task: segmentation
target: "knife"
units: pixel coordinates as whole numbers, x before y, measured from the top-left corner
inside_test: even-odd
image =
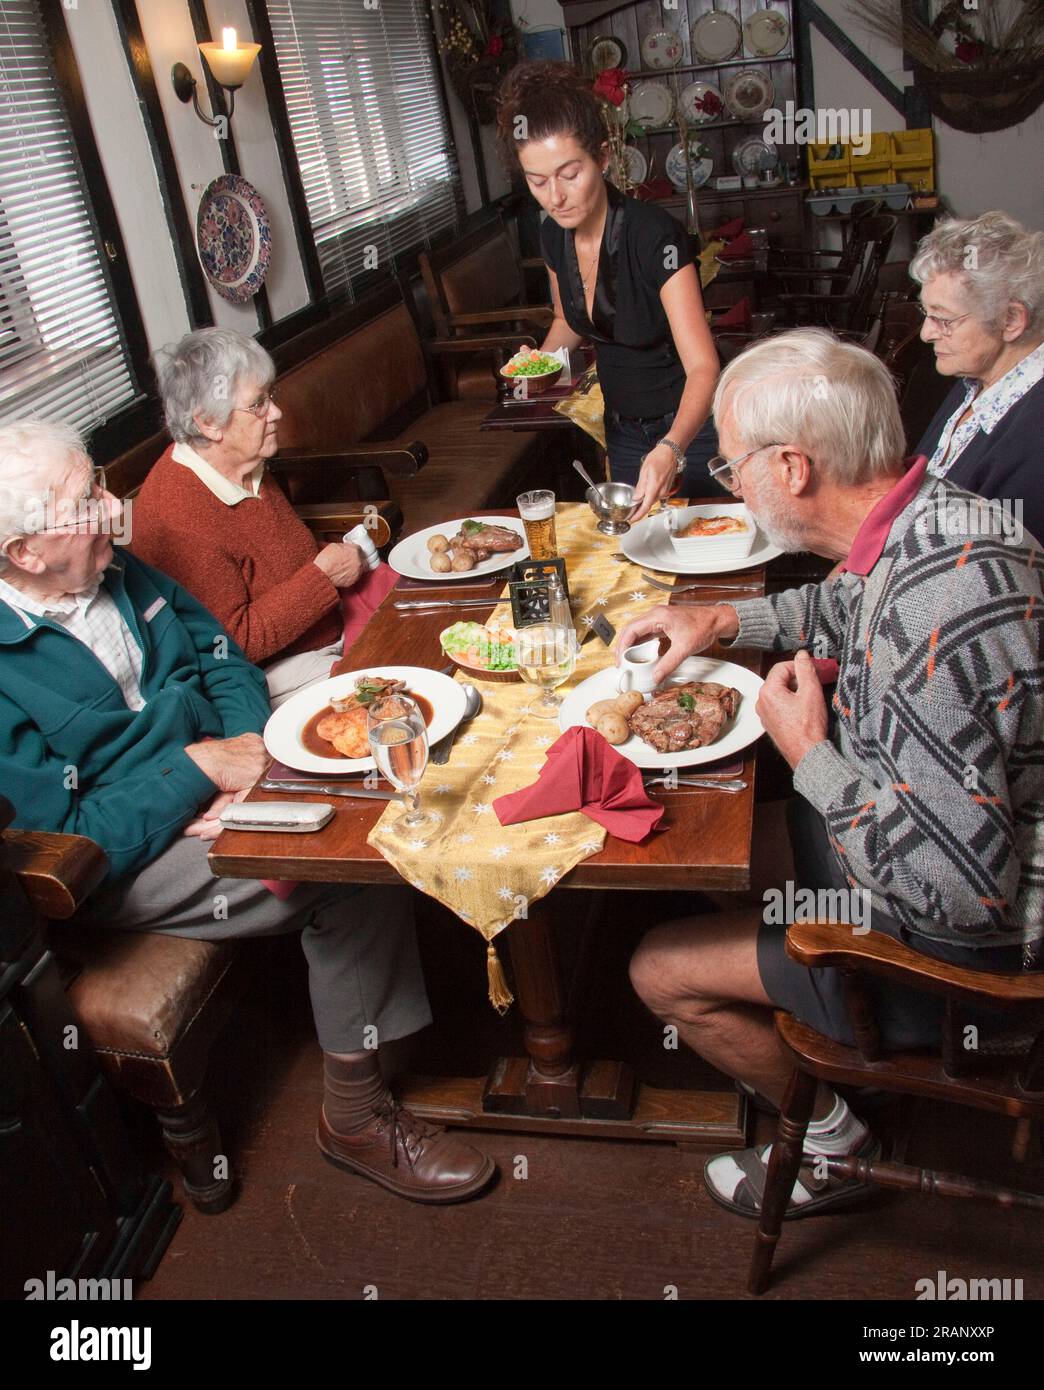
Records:
[[[418,611],[452,607],[482,607],[495,608],[502,600],[494,596],[455,599],[451,598],[394,602],[392,606],[398,611],[411,610]]]
[[[307,782],[275,782],[264,779],[257,784],[259,789],[269,791],[304,792],[312,792],[324,795],[330,795],[387,800],[402,800],[402,794],[398,792],[367,788]]]

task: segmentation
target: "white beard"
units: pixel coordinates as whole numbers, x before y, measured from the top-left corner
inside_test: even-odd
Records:
[[[768,517],[764,515],[757,515],[751,510],[759,529],[771,544],[779,547],[787,553],[801,552],[808,549],[807,539],[798,525],[775,517]]]

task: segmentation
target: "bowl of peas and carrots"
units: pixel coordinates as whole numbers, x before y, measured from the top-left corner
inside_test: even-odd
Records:
[[[525,346],[519,349],[500,370],[501,378],[510,383],[524,383],[524,389],[527,395],[538,395],[556,383],[564,369],[564,365],[558,358]]]

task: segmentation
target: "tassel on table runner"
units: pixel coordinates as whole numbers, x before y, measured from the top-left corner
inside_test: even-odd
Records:
[[[508,986],[501,963],[492,939],[487,941],[487,959],[488,993],[489,999],[494,1008],[503,1016],[515,1000]]]

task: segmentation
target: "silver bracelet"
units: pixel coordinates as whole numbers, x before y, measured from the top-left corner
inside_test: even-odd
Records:
[[[680,476],[684,470],[686,462],[685,454],[676,443],[668,435],[658,440],[656,448],[660,445],[666,445],[670,450],[675,458],[676,466],[676,476]]]

